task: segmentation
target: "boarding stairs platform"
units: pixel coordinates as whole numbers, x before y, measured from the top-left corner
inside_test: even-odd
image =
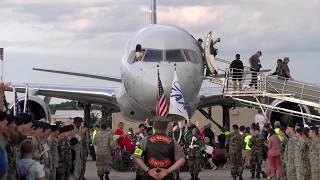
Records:
[[[211,83],[217,84],[222,86],[222,93],[224,97],[229,97],[239,102],[260,107],[264,112],[268,109],[275,111],[291,114],[314,119],[320,120],[320,116],[304,113],[302,110],[299,112],[288,109],[277,107],[275,107],[261,101],[262,98],[271,98],[294,103],[311,107],[315,109],[320,109],[320,86],[315,84],[304,82],[281,78],[277,76],[267,75],[264,73],[257,73],[256,81],[252,81],[252,74],[255,74],[257,72],[247,71],[238,73],[238,76],[232,69],[226,69],[223,76],[218,76],[206,77]]]

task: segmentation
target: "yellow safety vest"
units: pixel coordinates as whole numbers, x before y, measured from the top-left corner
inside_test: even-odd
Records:
[[[229,131],[225,131],[224,134],[225,135],[227,136],[231,134],[230,133]]]
[[[249,143],[252,137],[251,135],[247,135],[244,140],[244,141],[246,144],[245,150],[246,149],[247,150],[251,150],[250,146],[249,148]]]
[[[280,128],[275,128],[274,130],[276,134],[280,141],[283,141],[284,139],[283,135]]]
[[[94,140],[97,132],[97,130],[94,130],[92,134],[92,142]]]

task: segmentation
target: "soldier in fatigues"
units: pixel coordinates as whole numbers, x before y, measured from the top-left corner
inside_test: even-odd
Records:
[[[294,163],[296,174],[296,176],[297,180],[303,180],[303,170],[302,153],[301,151],[303,148],[304,141],[302,137],[302,128],[300,127],[296,127],[296,136],[297,138],[294,145],[294,153],[295,159]]]
[[[58,166],[59,158],[58,149],[58,145],[59,127],[56,125],[51,125],[51,133],[48,139],[48,144],[50,148],[49,161],[50,159],[50,171],[51,173],[49,177],[49,180],[56,180],[56,170]]]
[[[308,155],[309,155],[311,170],[311,176],[310,180],[319,180],[320,178],[320,165],[319,167],[320,161],[320,143],[319,132],[319,128],[317,127],[312,127],[310,130],[309,135],[311,139],[311,141]]]
[[[49,178],[51,174],[50,165],[50,156],[49,158],[50,151],[50,147],[48,145],[48,140],[47,140],[51,132],[51,129],[50,124],[46,123],[44,123],[43,126],[43,135],[40,139],[39,148],[41,155],[40,161],[44,166],[45,173],[46,175],[46,179],[50,179]]]
[[[242,176],[243,168],[243,162],[242,153],[241,153],[244,146],[244,142],[242,137],[239,132],[239,128],[238,125],[233,125],[232,127],[233,129],[232,134],[231,132],[228,138],[229,151],[229,155],[231,167],[231,175],[232,175],[234,180],[236,180],[238,176],[239,178],[239,180],[243,180]]]
[[[75,128],[71,125],[67,125],[69,126],[64,126],[59,128],[58,150],[58,155],[59,155],[58,159],[58,163],[56,179],[59,180],[68,180],[70,176],[72,163],[71,148],[68,139],[71,135],[74,129]]]
[[[255,177],[258,179],[260,179],[260,175],[262,172],[261,166],[262,164],[263,157],[263,153],[265,146],[265,141],[260,132],[259,126],[255,126],[254,129],[254,134],[252,138],[250,139],[249,144],[249,145],[251,149],[251,160],[250,158],[251,164],[251,179],[254,179]]]
[[[15,129],[14,119],[13,115],[9,114],[8,114],[6,118],[7,120],[7,130],[8,130],[10,134],[9,137],[9,141],[6,148],[7,152],[8,160],[8,168],[9,168],[7,176],[7,180],[16,180],[16,166],[15,147],[13,138]]]
[[[114,150],[116,144],[113,140],[113,134],[111,130],[107,128],[106,124],[102,124],[101,126],[101,130],[97,133],[93,142],[93,143],[96,147],[96,159],[97,173],[100,179],[101,180],[105,177],[106,180],[109,180],[109,174],[111,169],[112,163],[112,150]]]
[[[189,129],[186,135],[186,142],[190,143],[189,144],[188,153],[188,169],[190,173],[191,177],[191,180],[199,180],[198,175],[201,170],[201,152],[203,148],[203,144],[200,139],[199,131],[196,125],[192,124],[189,128]]]
[[[73,151],[75,156],[73,156],[73,175],[74,179],[79,180],[83,177],[80,176],[82,175],[83,163],[83,157],[82,142],[84,137],[83,134],[82,128],[83,119],[80,117],[76,117],[73,119],[74,127],[74,137],[77,138],[77,139],[80,144],[75,144],[72,148]]]
[[[146,129],[147,127],[143,124],[139,124],[139,132],[135,134],[134,141],[134,145],[135,143],[136,148],[140,148],[140,145],[143,139],[147,137]],[[135,180],[141,180],[141,176],[143,175],[143,171],[139,168],[137,166],[136,171],[136,176]]]
[[[300,173],[302,177],[300,178],[303,180],[310,180],[311,175],[310,162],[309,155],[308,155],[310,144],[310,140],[308,135],[309,133],[309,128],[305,127],[302,130],[302,139],[300,152],[301,162],[302,163],[301,166],[303,168],[300,168],[301,173]]]
[[[285,154],[284,152],[285,157],[286,167],[286,176],[288,180],[296,180],[297,178],[296,174],[295,161],[295,145],[298,140],[297,136],[296,138],[294,127],[296,127],[292,124],[289,124],[289,125],[286,130],[286,135],[287,133],[288,138],[285,149]]]
[[[86,169],[86,164],[88,155],[90,139],[89,131],[86,124],[85,125],[81,127],[80,136],[81,134],[81,156],[82,166],[81,173],[80,177],[84,180],[85,180],[85,177],[84,177]]]
[[[145,174],[142,178],[144,180],[162,179],[165,180],[174,180],[175,178],[173,173],[183,166],[185,162],[183,150],[178,143],[174,141],[171,137],[167,136],[166,132],[168,125],[168,119],[161,117],[154,117],[153,120],[153,126],[155,133],[142,141],[141,146],[135,150],[133,158],[137,166],[142,169]]]

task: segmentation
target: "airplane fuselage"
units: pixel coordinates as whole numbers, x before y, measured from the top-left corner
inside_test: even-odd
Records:
[[[189,116],[193,114],[200,98],[198,94],[203,81],[203,58],[197,42],[191,34],[181,28],[175,26],[154,24],[145,27],[136,33],[128,42],[126,46],[122,61],[121,71],[122,87],[121,92],[117,98],[122,114],[129,119],[143,121],[154,116],[156,104],[158,84],[157,73],[159,69],[161,79],[165,94],[168,100],[170,94],[175,68],[176,69],[180,85],[182,90]],[[138,43],[146,50],[142,60],[135,60],[135,50]]]

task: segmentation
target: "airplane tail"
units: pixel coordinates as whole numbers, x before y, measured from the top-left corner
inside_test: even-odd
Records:
[[[149,14],[150,18],[149,16],[150,20],[150,24],[157,24],[157,20],[156,9],[156,0],[151,0],[150,7],[150,16]]]

